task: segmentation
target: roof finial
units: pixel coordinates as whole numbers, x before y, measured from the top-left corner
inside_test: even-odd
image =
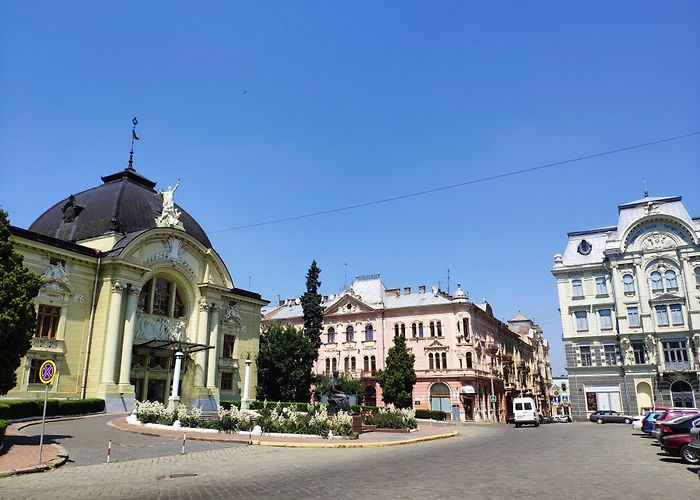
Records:
[[[134,171],[133,164],[134,142],[134,140],[140,140],[138,136],[137,136],[135,132],[135,128],[138,123],[137,117],[133,117],[132,122],[133,125],[132,130],[132,136],[130,154],[127,170]]]
[[[645,178],[643,182],[644,186],[644,198],[650,197],[649,196],[647,184]]]

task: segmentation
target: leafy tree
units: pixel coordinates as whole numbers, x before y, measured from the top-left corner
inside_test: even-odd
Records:
[[[383,394],[383,399],[385,403],[392,403],[399,408],[412,408],[412,391],[417,379],[414,368],[415,355],[406,348],[406,343],[405,336],[402,334],[394,338],[394,345],[389,349],[386,361],[386,367],[376,373],[376,379],[382,388]]]
[[[31,347],[31,341],[36,325],[36,317],[33,298],[37,296],[41,286],[41,281],[40,277],[23,266],[23,258],[15,251],[10,240],[11,230],[7,212],[0,208],[0,347],[0,395],[4,395],[16,385],[16,371],[20,364],[21,359]]]
[[[345,373],[339,373],[339,390],[347,395],[356,395],[359,403],[361,401],[364,395],[364,388],[360,380],[353,377]],[[322,395],[328,396],[328,385],[332,375],[325,375],[318,378],[315,384],[315,397],[319,400]]]
[[[257,360],[258,370],[258,377],[257,398],[260,400],[302,402],[310,402],[311,373],[308,360],[313,358],[317,348],[305,333],[290,325],[273,324],[264,330],[260,337],[260,346]]]
[[[312,362],[315,362],[318,358],[318,350],[321,345],[321,334],[323,318],[322,296],[317,292],[322,283],[319,280],[320,271],[315,260],[313,260],[306,276],[306,291],[301,298],[301,303],[303,311],[304,323],[304,330],[316,347],[316,352]]]

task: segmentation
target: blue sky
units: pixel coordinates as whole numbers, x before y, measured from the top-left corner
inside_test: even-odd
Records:
[[[76,2],[57,3],[10,1],[0,3],[0,202],[17,226],[26,227],[47,207],[70,194],[100,184],[99,177],[122,169],[127,163],[132,115],[140,118],[135,168],[164,187],[182,178],[175,200],[211,231],[381,199],[700,130],[700,2],[589,2],[573,5],[560,2],[343,2]],[[682,195],[691,215],[700,216],[700,135],[688,139],[380,205],[279,224],[210,234],[239,288],[251,287],[270,300],[300,295],[310,260],[316,259],[322,270],[322,293],[338,292],[347,276],[380,272],[387,287],[443,284],[461,282],[473,300],[487,299],[504,321],[521,311],[541,323],[551,344],[555,375],[563,372],[564,361],[555,282],[550,273],[553,255],[564,250],[567,232],[616,224],[618,204],[641,197],[644,178],[652,195]]]

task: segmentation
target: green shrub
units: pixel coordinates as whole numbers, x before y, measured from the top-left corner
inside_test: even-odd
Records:
[[[47,416],[66,415],[73,415],[100,412],[104,410],[104,400],[100,399],[70,400],[54,400],[47,401]],[[0,419],[19,419],[31,417],[40,417],[43,412],[43,400],[3,400],[0,404]]]
[[[446,421],[447,413],[443,411],[422,409],[416,409],[415,412],[415,418],[420,419],[428,419],[440,421]]]
[[[265,408],[266,405],[269,410],[274,408],[279,405],[280,409],[288,408],[294,406],[296,406],[297,411],[303,411],[307,408],[307,403],[303,402],[285,402],[263,401],[251,401],[249,407],[250,409],[255,410],[261,410]]]
[[[5,420],[0,420],[0,443],[2,442],[5,434],[6,429],[9,424],[9,422]]]

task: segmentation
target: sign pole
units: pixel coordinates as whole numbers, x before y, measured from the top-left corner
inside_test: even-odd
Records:
[[[45,395],[43,408],[42,421],[42,426],[40,438],[39,459],[38,464],[41,464],[42,458],[43,444],[45,429],[45,424],[47,405],[49,386],[49,384],[45,384]]]

